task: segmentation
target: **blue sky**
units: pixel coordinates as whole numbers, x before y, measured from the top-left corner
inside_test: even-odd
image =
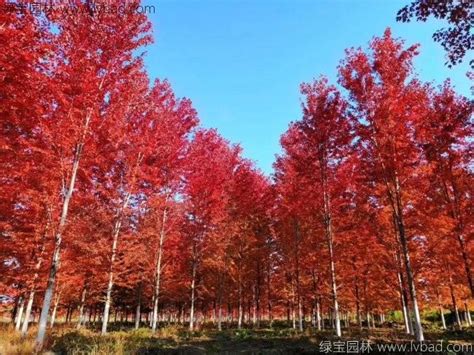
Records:
[[[470,95],[470,83],[465,74],[468,70],[468,60],[452,69],[445,67],[445,55],[442,47],[431,38],[433,32],[444,24],[434,20],[424,23],[415,22],[404,24],[395,22],[396,11],[410,1],[380,0],[201,0],[170,0],[150,1],[145,4],[154,4],[157,12],[149,17],[153,21],[155,42],[147,49],[146,65],[151,77],[167,78],[171,83],[177,95],[190,98],[198,112],[203,126],[217,128],[220,133],[231,142],[242,144],[245,157],[252,159],[263,172],[270,175],[275,155],[280,152],[279,137],[287,128],[290,121],[298,119],[301,115],[299,84],[324,74],[332,81],[336,81],[337,65],[343,57],[345,48],[365,46],[374,35],[380,36],[387,26],[391,27],[394,35],[405,39],[407,44],[421,43],[421,53],[415,61],[415,68],[422,80],[440,83],[449,77],[460,93]]]

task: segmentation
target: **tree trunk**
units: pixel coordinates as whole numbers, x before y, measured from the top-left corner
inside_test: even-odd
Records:
[[[412,303],[414,318],[414,325],[415,337],[418,342],[424,341],[423,329],[421,322],[421,318],[418,306],[415,282],[411,265],[408,247],[408,242],[406,236],[403,218],[401,195],[401,189],[399,184],[398,177],[395,177],[395,189],[396,191],[395,196],[396,208],[394,209],[395,217],[397,224],[397,228],[399,235],[402,250],[402,254],[405,266],[407,276],[407,280]]]
[[[217,293],[217,299],[215,303],[215,307],[217,307],[217,318],[218,330],[222,332],[222,308],[223,288],[225,287],[224,282],[224,276],[222,272],[219,272],[218,278]]]
[[[412,333],[410,325],[410,322],[408,309],[406,292],[404,286],[402,273],[398,271],[398,276],[400,292],[400,297],[402,309],[402,311],[405,327],[406,334],[410,334]]]
[[[135,329],[139,329],[140,325],[141,315],[141,305],[142,287],[142,282],[140,282],[138,286],[138,293],[136,310],[135,317]]]
[[[301,332],[303,331],[304,323],[304,316],[303,311],[302,302],[300,297],[298,297],[298,321],[299,331]]]
[[[67,323],[69,319],[69,316],[71,308],[70,304],[68,304],[65,317],[65,321],[63,322]]]
[[[20,296],[19,304],[19,308],[17,311],[16,319],[15,324],[15,328],[18,332],[20,330],[21,322],[23,317],[24,305],[25,301],[23,297],[24,296]]]
[[[69,311],[67,317],[66,322],[69,323],[72,321],[72,317],[74,312],[74,308],[71,304],[69,307]]]
[[[463,260],[467,281],[470,291],[472,297],[474,297],[474,285],[470,263],[469,257],[466,244],[465,238],[463,234],[464,224],[462,216],[461,211],[458,193],[457,185],[454,179],[451,164],[448,168],[450,178],[450,182],[452,189],[452,198],[449,192],[446,181],[443,181],[444,194],[448,204],[450,213],[452,218],[456,220],[456,229],[455,227],[456,238],[459,244]]]
[[[52,329],[56,320],[56,314],[58,310],[59,300],[60,294],[58,294],[55,299],[54,302],[53,313],[51,313],[51,319],[48,327]]]
[[[53,328],[55,322],[57,311],[58,306],[59,304],[61,292],[58,292],[55,298],[55,300],[53,310],[50,321],[50,328]]]
[[[75,148],[72,169],[68,188],[63,201],[61,214],[55,236],[55,241],[51,264],[45,293],[38,327],[38,333],[36,339],[36,351],[38,352],[42,349],[44,341],[49,312],[53,295],[56,278],[56,275],[59,269],[60,254],[62,239],[62,234],[66,225],[69,208],[69,204],[73,193],[81,156],[91,117],[92,117],[92,109],[89,109],[86,116],[81,138]],[[103,83],[99,87],[100,89]]]
[[[271,284],[271,273],[270,260],[267,264],[267,301],[268,315],[269,327],[272,328],[273,324],[272,304]]]
[[[440,303],[439,308],[439,310],[442,323],[442,327],[445,331],[447,329],[446,324],[443,308],[442,307]]]
[[[192,331],[194,330],[194,326],[195,300],[195,289],[197,265],[196,264],[196,260],[193,260],[192,271],[191,292],[191,300],[190,313],[190,317],[189,330]]]
[[[114,276],[114,270],[113,268],[116,256],[118,241],[119,236],[123,218],[123,214],[128,205],[130,198],[131,194],[129,190],[126,194],[121,206],[118,211],[116,217],[112,233],[113,239],[110,261],[109,270],[108,281],[105,304],[103,318],[101,333],[104,336],[107,332],[107,328],[108,324],[109,314],[111,303],[111,299],[114,282],[113,280]],[[138,166],[141,160],[141,154],[138,154],[137,165]]]
[[[452,284],[452,279],[450,274],[449,277],[449,285],[451,297],[453,308],[455,315],[455,319],[459,329],[462,329],[462,325],[460,317],[458,308],[454,291]]]
[[[325,316],[323,311],[323,307],[320,299],[319,302],[318,302],[320,306],[321,310],[320,315],[321,313],[321,330],[324,330],[325,328]]]
[[[319,298],[316,298],[316,323],[318,331],[320,331],[322,328],[322,324],[321,326],[322,320],[321,321],[320,303]]]
[[[446,324],[444,312],[443,307],[441,300],[441,298],[438,289],[436,289],[436,294],[438,303],[439,313],[440,311],[440,316],[442,323],[442,327],[445,331],[447,329]]]
[[[242,288],[242,246],[240,246],[239,255],[239,260],[238,281],[238,329],[241,329],[242,325],[243,317],[243,309]]]
[[[333,237],[332,224],[331,205],[328,182],[327,171],[327,159],[326,154],[324,151],[320,159],[321,175],[321,179],[323,190],[323,204],[325,232],[329,253],[331,285],[333,301],[333,307],[335,326],[336,336],[340,338],[342,334],[341,331],[339,308],[337,294],[337,288],[336,273],[334,257],[334,252]]]
[[[77,324],[76,329],[80,329],[84,322],[84,310],[86,298],[87,290],[87,286],[85,285],[82,292],[81,297],[79,312],[79,319]]]
[[[184,301],[181,306],[181,317],[180,322],[183,326],[185,324],[186,318],[186,304]]]
[[[295,300],[294,293],[293,291],[293,296],[291,302],[291,310],[292,328],[295,329],[296,329],[296,319],[295,304]]]
[[[471,272],[469,257],[467,252],[465,243],[463,235],[460,233],[458,233],[457,238],[460,245],[461,250],[465,269],[467,279],[471,294],[471,297],[474,297],[474,285],[472,275],[472,270]]]
[[[90,324],[92,323],[92,315],[93,311],[94,311],[92,306],[89,306],[88,314],[88,318],[87,322]]]
[[[406,334],[414,334],[414,328],[411,321],[410,316],[408,301],[408,297],[403,274],[403,267],[401,255],[401,250],[400,241],[398,237],[398,232],[397,223],[395,218],[395,214],[392,214],[393,221],[395,237],[395,241],[397,246],[394,254],[394,258],[396,262],[398,271],[397,274],[400,292],[400,298]]]
[[[377,150],[377,155],[383,170],[384,180],[386,187],[386,192],[391,206],[395,228],[398,234],[403,260],[407,275],[407,281],[413,308],[414,318],[415,323],[414,326],[415,337],[418,342],[424,341],[423,329],[421,323],[421,319],[418,307],[415,284],[409,254],[408,245],[403,218],[403,214],[402,193],[398,175],[396,169],[389,171],[387,170],[384,159],[381,155],[380,149],[376,135],[378,130],[376,123],[372,121],[372,127],[374,131],[373,141]],[[395,152],[395,148],[392,145],[392,147]]]
[[[153,308],[152,325],[152,332],[156,332],[158,313],[158,308],[160,291],[161,273],[162,269],[161,264],[162,264],[163,248],[166,235],[165,230],[166,221],[167,215],[166,205],[163,210],[161,225],[160,231],[159,244],[157,255],[157,260],[155,272],[155,288]]]
[[[466,321],[468,326],[471,326],[472,325],[472,321],[471,317],[470,312],[467,301],[464,302],[466,317]]]
[[[290,326],[291,314],[290,316],[291,310],[290,301],[291,300],[287,299],[286,312],[286,321],[288,325],[289,326]]]
[[[330,257],[330,263],[331,283],[331,287],[333,298],[334,317],[335,323],[336,336],[340,337],[342,335],[341,330],[340,322],[339,309],[337,297],[337,290],[336,275],[334,258],[332,237],[329,237],[328,242],[329,251]]]
[[[101,334],[104,335],[107,333],[107,329],[109,317],[109,313],[111,304],[111,297],[113,286],[113,275],[114,275],[112,266],[113,266],[115,259],[118,240],[118,236],[119,232],[117,228],[113,235],[112,253],[111,255],[108,281],[105,304],[102,323]]]
[[[250,325],[251,322],[252,300],[249,298],[247,302],[247,323]]]
[[[362,323],[360,307],[360,299],[358,281],[356,277],[355,286],[356,305],[356,320],[360,329],[362,329]]]
[[[257,318],[256,305],[257,299],[256,290],[256,286],[255,284],[253,288],[252,301],[252,323],[255,328],[255,326],[257,322]],[[248,302],[250,303],[250,301]],[[250,304],[249,305],[250,308]]]
[[[15,324],[18,310],[19,305],[22,299],[22,298],[20,295],[16,300],[14,306],[14,307],[11,312],[11,320],[13,324]]]
[[[31,316],[31,312],[34,299],[35,292],[33,289],[29,294],[29,296],[24,320],[22,325],[21,332],[22,336],[25,336],[27,333],[29,323]]]
[[[221,331],[222,331],[222,311],[221,296],[219,296],[218,307],[218,316],[217,314],[218,320],[218,330]]]
[[[302,307],[301,300],[300,278],[299,275],[300,268],[299,265],[299,247],[301,239],[299,224],[295,218],[294,225],[294,231],[295,245],[294,249],[295,255],[295,267],[296,295],[296,299],[298,310],[298,327],[299,331],[303,331]]]
[[[47,208],[47,220],[44,231],[42,235],[40,250],[38,254],[37,261],[35,265],[35,271],[32,283],[32,288],[29,295],[29,298],[26,310],[25,318],[22,327],[22,336],[26,336],[28,328],[33,304],[34,300],[34,296],[36,292],[36,285],[38,277],[39,269],[40,271],[43,261],[43,256],[45,248],[45,240],[47,236],[51,221],[51,213],[49,208]],[[32,256],[35,257],[35,255]]]
[[[256,327],[258,328],[260,327],[261,317],[261,306],[260,308],[261,300],[261,277],[260,266],[260,262],[257,262],[257,278],[255,288],[255,298],[256,318]]]
[[[238,293],[238,329],[241,329],[242,325],[243,317],[243,308],[242,291],[242,287],[241,280],[239,280]]]
[[[321,330],[321,320],[320,303],[318,295],[317,296],[318,289],[317,284],[318,286],[318,279],[315,272],[314,267],[311,271],[314,299],[314,307],[315,317],[314,321],[315,325],[314,326],[319,330]]]

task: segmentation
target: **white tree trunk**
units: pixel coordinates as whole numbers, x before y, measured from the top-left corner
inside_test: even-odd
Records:
[[[189,327],[190,331],[194,331],[194,322],[195,314],[194,316],[195,310],[195,291],[196,273],[196,269],[197,265],[195,260],[193,260],[192,271],[191,292],[191,296],[190,317]]]
[[[392,205],[398,233],[399,235],[403,259],[405,266],[407,277],[407,281],[412,303],[414,319],[414,325],[415,337],[418,342],[424,341],[424,337],[420,314],[418,306],[415,282],[411,265],[408,247],[408,242],[406,237],[405,228],[403,220],[403,205],[401,199],[401,189],[398,178],[397,176],[395,179],[395,193],[392,197]]]
[[[303,311],[301,297],[298,297],[298,321],[299,331],[302,332],[303,330],[303,321],[304,323],[303,315]]]
[[[242,286],[240,281],[239,280],[239,284],[238,297],[239,297],[238,302],[238,329],[241,329],[242,325],[243,316],[243,312],[242,295]]]
[[[21,297],[20,295],[19,308],[17,312],[15,324],[15,328],[18,332],[20,330],[22,318],[23,318],[23,314],[25,301],[22,295]]]
[[[218,330],[221,331],[222,331],[222,305],[220,300],[219,299],[218,308]]]
[[[87,287],[85,285],[84,287],[81,296],[80,306],[79,313],[79,318],[78,322],[76,326],[76,329],[80,329],[84,322],[84,310],[86,298],[87,291]]]
[[[61,292],[58,292],[58,293],[55,298],[55,302],[54,305],[53,310],[50,321],[50,328],[53,328],[55,322],[57,311],[58,306],[60,299]]]
[[[139,329],[140,325],[141,317],[141,305],[142,287],[142,283],[140,282],[138,286],[138,297],[136,309],[135,318],[135,329]]]
[[[242,285],[242,247],[240,244],[239,253],[239,259],[238,280],[238,329],[241,329],[242,325],[243,317],[243,312]]]
[[[294,294],[291,301],[291,310],[292,328],[295,329],[296,329],[296,314],[295,309]]]
[[[331,237],[328,241],[329,252],[330,256],[330,263],[331,283],[331,287],[333,296],[333,300],[334,316],[335,324],[336,336],[340,337],[342,335],[340,322],[339,309],[337,295],[337,289],[336,276],[334,259],[333,250],[333,243]]]
[[[472,325],[472,321],[469,308],[467,302],[464,302],[466,317],[467,325],[470,326]]]
[[[452,218],[457,221],[455,230],[456,238],[458,241],[461,252],[463,259],[467,280],[471,295],[471,297],[474,297],[474,285],[471,268],[471,263],[466,243],[465,237],[463,233],[464,227],[464,222],[462,217],[457,186],[451,167],[449,167],[449,175],[451,178],[449,182],[451,186],[451,191],[448,187],[446,181],[443,181],[443,186],[447,202],[447,206],[449,206],[449,211]]]
[[[112,235],[113,235],[113,239],[110,262],[108,282],[102,325],[101,334],[104,335],[107,333],[107,329],[110,309],[111,303],[111,299],[114,282],[114,269],[113,269],[116,256],[117,249],[118,243],[118,239],[122,223],[123,214],[128,205],[130,199],[131,193],[127,192],[122,204],[122,205],[117,213]],[[137,161],[137,166],[139,163]],[[140,154],[139,159],[140,161]]]
[[[29,323],[31,316],[31,312],[34,299],[35,292],[34,290],[30,292],[29,295],[25,316],[22,326],[21,332],[22,336],[25,336],[27,334]]]
[[[461,321],[457,304],[452,285],[450,285],[452,302],[455,315],[455,319],[459,329],[462,329],[462,325]]]
[[[400,296],[402,308],[402,312],[404,321],[406,334],[411,334],[411,330],[410,323],[408,308],[406,302],[405,290],[404,289],[402,276],[400,272],[398,272],[398,276],[400,292]]]
[[[409,256],[408,243],[403,218],[403,212],[402,193],[397,171],[388,172],[386,167],[384,158],[380,155],[380,149],[376,134],[378,129],[374,121],[372,123],[372,127],[375,132],[372,138],[377,152],[377,156],[383,170],[384,181],[386,186],[386,191],[392,210],[395,228],[399,238],[403,260],[403,262],[407,276],[407,282],[413,307],[414,321],[414,327],[415,337],[418,342],[424,341],[423,330],[418,305],[416,293],[416,288]],[[392,174],[395,178],[390,177]]]
[[[442,306],[440,304],[439,310],[441,318],[442,323],[442,327],[445,331],[447,329],[444,313]]]
[[[298,327],[299,331],[303,332],[303,314],[301,296],[301,292],[299,272],[300,267],[299,262],[299,247],[301,238],[298,221],[295,219],[295,228],[294,232],[295,242],[295,261],[296,265],[295,269],[296,287],[296,292],[298,312]]]
[[[115,259],[118,240],[118,229],[114,234],[112,248],[112,252],[110,262],[111,267],[110,267],[107,287],[105,304],[102,323],[101,334],[104,335],[107,333],[107,329],[109,317],[110,308],[111,304],[111,297],[113,286],[113,278],[114,274],[112,266],[113,266]]]
[[[165,228],[167,216],[167,210],[165,205],[163,211],[160,231],[159,244],[157,254],[157,258],[155,274],[155,289],[153,306],[152,325],[152,332],[156,332],[158,317],[158,310],[160,291],[160,285],[161,279],[163,250],[165,238],[166,237]]]
[[[92,114],[92,110],[90,108],[86,116],[81,139],[77,145],[74,153],[73,164],[68,188],[63,201],[61,214],[55,236],[55,242],[46,290],[45,292],[38,328],[38,332],[36,340],[36,351],[41,351],[46,333],[47,322],[56,280],[56,275],[59,269],[60,255],[63,231],[66,225],[69,208],[69,204],[73,193],[83,147]]]
[[[45,242],[51,221],[51,216],[48,208],[47,216],[47,220],[45,228],[43,235],[43,239],[42,239],[39,253],[35,267],[35,271],[32,283],[32,288],[30,292],[24,321],[22,327],[22,336],[25,336],[27,333],[33,304],[34,300],[34,296],[36,291],[36,285],[38,277],[38,273],[42,265],[43,259],[43,255],[45,248]]]
[[[331,287],[333,302],[333,307],[335,326],[336,336],[340,338],[342,334],[341,329],[339,309],[337,294],[337,285],[335,264],[334,257],[333,235],[332,226],[331,203],[328,183],[327,168],[327,159],[326,154],[324,151],[320,158],[321,180],[322,185],[324,218],[325,233],[329,252]]]
[[[321,324],[321,318],[320,305],[319,298],[317,298],[316,303],[316,323],[318,331],[320,331],[322,329]]]

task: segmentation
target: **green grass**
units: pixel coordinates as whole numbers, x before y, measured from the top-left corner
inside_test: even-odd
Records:
[[[209,325],[205,326],[199,331],[191,333],[185,327],[173,325],[163,326],[154,335],[147,327],[136,330],[127,329],[124,325],[102,337],[96,329],[86,329],[76,330],[69,326],[61,324],[48,334],[45,353],[66,354],[144,354],[167,353],[181,354],[212,353],[276,353],[314,353],[322,340],[335,340],[332,330],[325,330],[318,332],[310,328],[302,332],[280,326],[272,328],[264,327],[260,329],[226,329],[219,332]],[[366,329],[360,330],[356,328],[344,331],[342,340],[363,340],[379,343],[397,343],[408,342],[414,339],[398,328],[378,328],[370,331]],[[34,347],[34,336],[36,329],[32,327],[28,336],[23,340],[11,325],[1,325],[0,330],[0,354],[32,354]],[[427,330],[425,334],[427,341],[436,341],[442,339],[444,343],[474,343],[474,332],[472,328],[461,331],[455,331]]]

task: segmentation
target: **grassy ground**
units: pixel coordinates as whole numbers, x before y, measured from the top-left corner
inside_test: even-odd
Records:
[[[221,332],[211,329],[190,333],[184,327],[172,326],[162,327],[154,336],[149,329],[130,330],[125,328],[113,330],[107,336],[100,336],[96,330],[84,329],[78,331],[66,325],[60,325],[49,335],[45,348],[45,354],[148,354],[165,353],[170,354],[231,353],[259,354],[263,353],[282,354],[288,353],[292,354],[317,353],[322,340],[336,341],[330,330],[315,332],[309,329],[302,333],[283,327],[256,329],[244,329],[240,330],[228,329]],[[369,341],[373,343],[398,343],[409,342],[413,339],[396,328],[379,328],[370,331],[364,330],[344,331],[341,341]],[[32,354],[34,349],[34,342],[35,326],[31,328],[28,336],[22,339],[10,325],[2,325],[0,329],[0,354]],[[452,331],[428,330],[425,335],[428,342],[433,342],[443,340],[444,345],[451,344],[474,344],[474,332],[472,328],[462,331]]]

